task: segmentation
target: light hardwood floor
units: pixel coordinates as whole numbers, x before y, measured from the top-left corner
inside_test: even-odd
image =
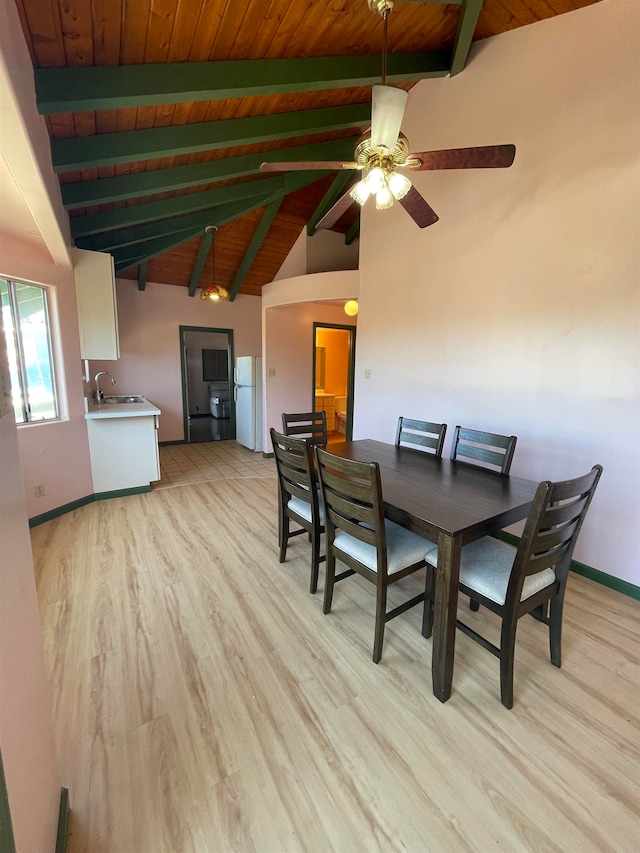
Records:
[[[549,664],[545,627],[529,618],[521,620],[516,658],[515,707],[509,712],[499,703],[498,661],[462,634],[458,634],[453,696],[444,706],[431,695],[429,642],[420,636],[420,613],[415,609],[388,624],[381,664],[370,661],[375,601],[371,586],[355,576],[337,585],[331,615],[322,615],[322,569],[318,594],[309,595],[309,549],[303,536],[293,541],[286,564],[278,564],[275,476],[267,465],[260,476],[230,476],[91,504],[32,530],[45,649],[63,779],[71,800],[69,853],[216,853],[220,851],[494,851],[546,850],[627,852],[638,850],[638,786],[640,765],[638,603],[574,575],[567,592],[563,669]],[[390,589],[390,606],[423,581],[414,576]],[[482,611],[465,616],[475,622],[495,627],[493,615]]]

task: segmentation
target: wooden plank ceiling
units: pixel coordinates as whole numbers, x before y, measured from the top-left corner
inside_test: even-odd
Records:
[[[15,0],[36,73],[37,98],[51,137],[53,165],[59,175],[76,245],[113,253],[119,276],[138,280],[142,290],[146,280],[196,289],[213,281],[213,253],[209,249],[204,267],[198,257],[207,223],[220,225],[214,241],[216,283],[235,293],[259,295],[264,284],[271,282],[304,226],[332,204],[329,197],[335,173],[304,172],[273,176],[258,174],[267,152],[293,148],[275,159],[316,160],[351,159],[355,139],[369,125],[371,85],[379,81],[383,23],[364,0]],[[419,79],[462,72],[471,42],[591,4],[590,0],[398,0],[388,20],[388,81],[407,89]],[[351,239],[358,233],[356,206],[335,227]]]

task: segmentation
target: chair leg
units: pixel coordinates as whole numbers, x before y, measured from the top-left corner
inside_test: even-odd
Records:
[[[325,569],[325,584],[323,606],[323,613],[328,614],[331,609],[334,585],[335,581],[335,557],[330,547],[328,545],[327,549]]]
[[[290,517],[283,515],[279,532],[279,540],[280,547],[279,562],[281,563],[285,562],[289,535],[290,523]]]
[[[558,594],[549,601],[549,626],[550,656],[552,664],[557,667],[561,667],[561,648],[562,630],[563,608],[563,594]]]
[[[505,615],[503,617],[501,638],[500,655],[500,677],[501,699],[503,705],[510,710],[513,706],[513,684],[515,649],[515,645],[517,624],[517,618],[515,614]]]
[[[475,611],[474,612],[479,610],[480,605],[479,601],[476,600],[472,598],[470,598],[469,606],[471,611]]]
[[[310,593],[314,594],[317,590],[319,572],[320,550],[320,535],[316,533],[312,532],[311,535],[312,557],[310,587]]]
[[[373,662],[377,664],[381,658],[384,635],[387,595],[387,587],[383,585],[377,587],[375,632],[373,654]]]
[[[435,570],[427,564],[425,583],[425,598],[423,607],[422,636],[426,638],[430,638],[433,630],[434,612],[435,576]]]

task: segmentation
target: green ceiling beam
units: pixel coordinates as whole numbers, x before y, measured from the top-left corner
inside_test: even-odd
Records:
[[[255,194],[248,199],[234,202],[186,215],[124,228],[82,238],[75,241],[77,247],[100,251],[108,251],[158,237],[189,231],[203,231],[207,224],[219,225],[236,218],[268,202],[275,196],[275,192],[265,193]],[[284,195],[284,190],[280,190],[279,195]]]
[[[267,232],[271,224],[277,213],[282,200],[280,197],[272,201],[265,211],[237,272],[229,291],[230,301],[233,301],[238,293],[251,266],[263,242]]]
[[[364,126],[370,122],[370,103],[252,117],[92,135],[52,140],[51,144],[54,172],[63,172],[165,157],[250,144]]]
[[[119,249],[139,243],[145,242],[151,239],[197,231],[202,222],[202,214],[198,217],[184,217],[168,220],[162,223],[162,227],[157,227],[157,224],[141,225],[126,229],[116,230],[102,234],[79,239],[75,241],[76,247],[93,251],[100,251],[112,253]],[[205,219],[209,212],[205,211]]]
[[[224,187],[212,190],[175,197],[94,214],[71,218],[71,232],[74,238],[90,235],[118,228],[161,219],[217,206],[232,201],[237,201],[256,195],[284,189],[285,183],[284,175]]]
[[[202,238],[192,272],[189,285],[189,296],[193,297],[198,287],[205,263],[213,238],[213,232],[206,232]]]
[[[351,159],[358,135],[344,139],[282,149],[275,152],[265,152],[221,159],[189,165],[142,172],[91,181],[70,183],[61,185],[63,203],[67,209],[104,204],[153,194],[167,192],[187,187],[233,179],[257,173],[262,162],[271,157],[284,157],[288,160],[330,160]]]
[[[202,229],[195,231],[168,235],[118,249],[112,252],[115,267],[116,275],[124,270],[138,265],[148,260],[198,236]]]
[[[138,274],[138,291],[144,291],[146,286],[146,281],[148,270],[148,261],[145,261],[140,264]]]
[[[316,232],[316,228],[317,224],[327,212],[344,193],[347,187],[355,178],[359,178],[361,173],[358,171],[344,171],[336,174],[334,180],[316,209],[312,215],[307,225],[307,236],[313,236]]]
[[[309,173],[288,174],[285,178],[285,190],[271,196],[255,197],[251,200],[223,205],[211,210],[131,229],[122,230],[136,232],[127,235],[127,241],[111,248],[117,272],[130,268],[181,244],[201,235],[207,225],[222,225],[272,201],[280,202],[284,195],[324,177],[328,172]],[[100,246],[90,243],[98,238],[87,238],[87,244],[81,247],[103,250]]]
[[[300,172],[287,174],[277,185],[272,185],[260,192],[256,191],[248,198],[230,202],[189,214],[151,222],[140,223],[136,225],[78,238],[74,241],[77,247],[99,251],[108,251],[166,235],[203,230],[208,224],[221,225],[268,203],[275,198],[281,198],[285,195],[322,178],[329,173],[325,171],[318,172]]]
[[[54,68],[35,68],[36,99],[39,112],[44,115],[58,113],[241,98],[286,93],[366,86],[380,82],[380,57],[376,55],[352,56],[248,60]],[[386,79],[390,83],[444,76],[449,73],[449,55],[445,50],[421,53],[389,54]]]
[[[360,222],[361,220],[360,213],[354,222],[347,231],[345,235],[345,245],[351,245],[355,239],[359,238],[360,230]]]
[[[452,77],[464,70],[479,16],[482,9],[483,0],[462,0],[462,12],[459,21],[451,58],[451,75]]]

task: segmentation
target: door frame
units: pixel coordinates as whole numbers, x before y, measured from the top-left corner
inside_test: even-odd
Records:
[[[347,379],[347,412],[346,435],[345,440],[352,441],[353,429],[353,417],[355,386],[355,364],[356,326],[352,325],[313,321],[312,375],[312,399],[310,412],[315,410],[315,388],[316,366],[316,329],[334,329],[347,331],[349,335],[348,372]]]
[[[223,328],[179,325],[179,334],[180,357],[181,367],[181,382],[183,417],[183,443],[189,443],[189,421],[187,379],[187,367],[185,355],[186,346],[185,333],[190,332],[201,332],[227,335],[227,346],[229,370],[230,412],[230,423],[232,435],[235,436],[236,422],[235,403],[233,397],[233,378],[234,352],[233,329]]]

